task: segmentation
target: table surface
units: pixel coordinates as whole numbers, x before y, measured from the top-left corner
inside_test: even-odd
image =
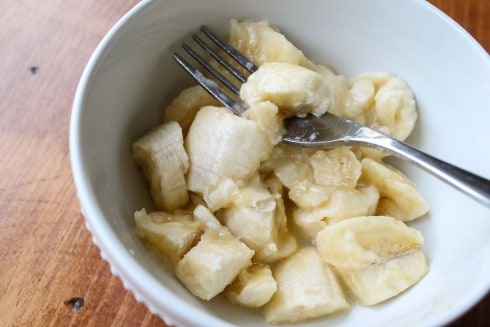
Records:
[[[125,289],[119,279],[111,275],[108,264],[101,259],[98,249],[93,245],[79,208],[70,168],[68,133],[72,102],[80,75],[90,55],[109,28],[138,1],[134,0],[0,0],[0,7],[0,150],[0,326],[166,326],[161,320],[154,316]],[[488,52],[490,48],[490,0],[432,0],[431,2],[457,21],[477,39]],[[490,326],[490,293],[472,309],[450,326]]]

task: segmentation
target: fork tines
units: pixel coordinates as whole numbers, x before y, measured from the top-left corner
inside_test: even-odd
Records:
[[[246,110],[246,107],[233,99],[221,89],[216,82],[206,77],[200,70],[195,68],[181,56],[177,53],[173,53],[173,57],[203,88],[224,105],[233,111],[235,114],[240,115]],[[199,30],[218,47],[218,52],[220,49],[251,74],[257,70],[257,66],[229,44],[222,40],[208,28],[202,25]],[[223,85],[239,98],[240,88],[237,86],[214,67],[202,56],[185,43],[181,45],[189,55],[201,65]],[[215,50],[215,49],[195,33],[191,36],[197,44],[231,74],[240,83],[245,83],[248,78]]]

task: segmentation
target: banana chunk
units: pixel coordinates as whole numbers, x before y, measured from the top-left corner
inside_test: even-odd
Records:
[[[271,27],[267,21],[250,21],[252,20],[238,21],[233,18],[230,22],[230,32],[229,43],[253,62],[259,66],[269,62],[286,62],[298,65],[306,66],[309,62],[301,50],[295,47],[285,36],[275,29]]]
[[[277,106],[274,103],[266,101],[268,102],[261,102],[251,107],[244,112],[242,116],[243,117],[256,123],[264,138],[270,141],[271,147],[281,142],[284,130],[283,127],[283,122],[281,118],[278,114],[279,110]]]
[[[294,254],[275,265],[273,269],[273,275],[277,283],[277,290],[271,300],[265,307],[264,312],[265,318],[268,323],[295,322],[322,316],[341,310],[349,309],[349,305],[344,296],[335,275],[329,267],[324,265],[316,249],[312,247],[307,247],[299,250]]]
[[[198,221],[194,220],[191,214],[186,212],[177,212],[173,213],[159,212],[155,212],[147,213],[145,209],[134,212],[135,224],[135,234],[163,255],[167,263],[172,267],[182,258],[184,254],[188,252],[194,244],[196,244],[199,238],[204,231],[203,226]]]
[[[304,207],[297,208],[293,212],[292,219],[294,223],[304,235],[315,238],[316,234],[320,231],[327,225],[346,219],[359,216],[371,215],[375,214],[379,198],[378,190],[371,185],[366,187],[362,187],[355,189],[336,189],[332,192],[327,201],[320,205],[312,208]]]
[[[264,63],[258,70],[249,76],[247,82],[243,84],[240,90],[240,96],[245,102],[251,106],[256,105],[261,102],[269,101],[275,104],[279,107],[280,112],[286,116],[297,115],[303,115],[310,113],[319,116],[325,113],[328,109],[330,105],[330,91],[323,77],[319,74],[307,68],[289,63],[280,62]]]
[[[184,136],[186,134],[193,120],[199,109],[205,106],[218,106],[219,102],[215,99],[207,92],[201,86],[197,85],[185,89],[175,98],[172,101],[166,108],[164,114],[164,122],[177,121],[182,128]]]
[[[244,187],[240,189],[240,194],[231,206],[222,209],[219,213],[219,218],[230,231],[234,235],[248,246],[255,251],[254,261],[271,263],[291,254],[296,250],[296,242],[294,237],[288,233],[287,224],[283,200],[280,195],[271,193],[261,181],[257,175],[251,182]]]
[[[249,248],[235,237],[203,206],[197,206],[194,212],[196,219],[202,222],[206,226],[206,230],[197,245],[190,249],[178,263],[175,268],[176,275],[179,279],[189,290],[193,294],[204,300],[209,300],[224,290],[238,275],[242,270],[248,267],[252,264],[251,259],[255,252]]]
[[[401,172],[390,166],[369,158],[365,158],[361,161],[362,165],[362,170],[361,181],[368,184],[371,184],[377,187],[380,193],[380,199],[376,213],[378,215],[382,215],[391,216],[403,221],[410,221],[424,215],[429,209],[426,202],[417,190],[415,184],[411,181]]]
[[[362,165],[355,155],[350,149],[349,147],[340,147],[327,151],[323,150],[319,150],[314,153],[311,158],[311,163],[314,173],[314,179],[316,184],[320,185],[351,188],[355,188],[361,173]]]
[[[373,305],[386,300],[402,292],[420,280],[428,269],[425,257],[421,250],[424,240],[418,231],[391,217],[381,216],[363,216],[349,219],[327,226],[315,236],[317,248],[325,263],[334,266],[357,299],[364,305]]]
[[[266,304],[270,300],[277,289],[277,285],[275,280],[272,275],[272,271],[268,265],[261,264],[257,264],[249,267],[241,272],[235,280],[226,290],[226,295],[231,302],[247,307],[260,307]]]
[[[263,138],[259,126],[253,121],[238,117],[225,108],[207,106],[200,109],[195,118],[190,128],[185,141],[185,147],[189,156],[190,165],[187,177],[189,190],[203,194],[205,199],[211,199],[207,195],[211,193],[223,180],[227,178],[238,184],[244,183],[255,174],[259,167],[261,161],[265,160],[270,154],[272,147],[269,140]],[[213,203],[208,203],[214,210],[218,210],[220,206]],[[220,198],[219,202],[226,203],[226,199]]]
[[[399,78],[390,74],[382,72],[375,72],[361,74],[355,77],[352,81],[350,89],[345,101],[345,115],[349,118],[371,127],[401,140],[405,140],[412,131],[414,127],[418,116],[414,94],[408,85]]]
[[[184,144],[182,130],[178,123],[174,122],[169,122],[155,128],[133,143],[132,148],[132,154],[135,161],[142,171],[146,179],[150,185],[150,191],[156,208],[160,210],[172,210],[180,208],[186,205],[189,201],[189,197],[185,175],[189,167],[189,159],[184,148]]]
[[[263,169],[272,171],[275,175],[285,187],[291,189],[297,184],[306,180],[313,181],[313,169],[310,163],[310,157],[313,152],[312,149],[295,147],[283,144],[279,144],[274,147],[271,157],[263,165]]]

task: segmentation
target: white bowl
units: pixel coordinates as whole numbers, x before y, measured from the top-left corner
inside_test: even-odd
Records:
[[[141,2],[121,19],[105,37],[92,56],[82,76],[74,102],[70,138],[72,168],[80,202],[90,231],[103,256],[111,264],[111,270],[135,296],[169,324],[192,326],[261,326],[263,322],[261,315],[237,308],[220,299],[204,302],[194,297],[173,277],[161,269],[133,233],[133,211],[150,205],[150,198],[130,154],[130,144],[145,131],[161,122],[162,110],[171,98],[192,81],[170,57],[181,41],[204,23],[218,31],[227,31],[229,18],[268,19],[313,60],[330,64],[340,73],[349,78],[361,72],[377,70],[390,71],[408,82],[416,94],[420,115],[419,125],[409,142],[429,153],[486,177],[490,175],[490,128],[490,60],[488,54],[457,24],[425,1],[349,0],[284,1],[280,0],[227,0],[158,0]],[[486,208],[416,168],[397,161],[398,165],[415,181],[431,207],[430,214],[412,224],[426,236],[424,249],[430,266],[428,274],[414,287],[395,299],[374,307],[355,306],[349,313],[306,322],[303,326],[356,326],[361,325],[432,326],[445,324],[463,313],[487,293],[490,285],[490,211]]]

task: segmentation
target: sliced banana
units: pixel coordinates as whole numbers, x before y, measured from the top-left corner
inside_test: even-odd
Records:
[[[420,232],[391,217],[381,216],[363,216],[344,220],[326,227],[316,235],[316,246],[325,263],[334,266],[341,275],[343,280],[362,305],[373,305],[386,300],[402,292],[417,282],[428,270],[425,257],[421,250],[423,239]]]
[[[273,267],[273,275],[277,283],[277,290],[269,303],[265,306],[264,313],[266,321],[270,323],[295,322],[322,316],[338,311],[348,309],[349,305],[345,298],[335,275],[328,267],[323,264],[322,260],[314,247],[300,248],[295,254],[281,261]]]
[[[401,140],[405,140],[412,131],[414,127],[418,116],[414,94],[406,83],[399,78],[390,74],[382,72],[375,72],[361,74],[355,77],[352,81],[350,90],[346,99],[346,117],[367,125],[375,129]]]
[[[373,149],[350,147],[321,150],[293,147],[281,143],[284,116],[313,114],[319,116],[327,111],[361,123],[403,140],[411,133],[418,116],[414,96],[407,84],[389,73],[377,72],[358,75],[350,82],[327,66],[313,63],[277,30],[265,22],[231,20],[230,43],[260,67],[242,87],[241,96],[250,108],[239,117],[222,107],[199,86],[184,89],[165,109],[165,124],[154,129],[133,144],[133,156],[149,183],[157,212],[148,213],[143,209],[135,213],[136,234],[168,262],[181,282],[200,299],[209,300],[224,291],[231,302],[250,308],[263,307],[267,323],[295,322],[322,316],[350,308],[337,279],[342,278],[342,284],[361,304],[372,305],[386,300],[402,292],[417,282],[427,272],[427,263],[421,250],[423,239],[419,232],[402,223],[424,215],[429,209],[413,184],[402,173],[379,160],[386,154]],[[229,76],[220,65],[218,69]]]
[[[195,220],[189,212],[181,212],[167,213],[163,211],[147,213],[144,208],[134,213],[135,224],[135,234],[158,251],[158,253],[162,254],[167,264],[172,267],[189,251],[192,246],[196,244],[204,230],[203,226],[200,222]]]
[[[281,196],[270,192],[257,176],[247,185],[240,189],[240,194],[232,205],[219,211],[219,218],[228,229],[240,240],[255,251],[254,261],[259,262],[271,263],[289,255],[296,250],[296,241],[288,232],[284,206]]]
[[[243,113],[242,117],[253,121],[256,123],[264,138],[268,139],[271,146],[273,146],[281,142],[284,131],[283,122],[280,116],[278,115],[279,111],[278,107],[272,102],[267,101],[265,102],[261,102],[253,106],[248,109]]]
[[[403,221],[409,221],[422,216],[428,211],[428,206],[426,202],[417,190],[415,184],[406,177],[403,173],[388,165],[369,158],[362,159],[362,169],[361,182],[373,185],[377,187],[380,193],[380,199],[376,213],[378,215],[384,215],[391,216]]]
[[[261,102],[270,101],[277,105],[281,113],[286,116],[297,115],[305,115],[309,113],[319,116],[325,113],[328,109],[330,105],[330,91],[323,77],[314,71],[298,65],[281,62],[272,62],[261,65],[258,70],[249,76],[246,83],[243,84],[240,90],[240,96],[245,102],[251,106],[256,105]]]
[[[135,161],[142,171],[149,184],[152,197],[156,208],[160,210],[172,210],[180,208],[186,205],[189,200],[187,185],[185,175],[189,167],[189,159],[184,148],[183,136],[181,128],[177,122],[168,122],[153,129],[132,144],[132,154]]]
[[[195,218],[206,225],[206,230],[197,244],[185,254],[183,258],[178,262],[175,268],[175,272],[180,281],[195,295],[204,300],[209,300],[224,290],[238,275],[242,270],[248,267],[252,264],[251,259],[255,252],[249,248],[235,237],[203,206],[198,206],[194,211]]]
[[[283,144],[279,144],[274,147],[271,157],[264,164],[268,165],[265,170],[272,170],[276,176],[286,188],[292,189],[297,183],[307,180],[313,181],[313,168],[311,167],[310,160],[311,154],[315,151],[310,149],[295,147]]]
[[[229,43],[253,62],[259,66],[269,62],[286,62],[298,65],[307,65],[309,62],[304,55],[302,51],[297,48],[283,35],[278,31],[270,26],[267,21],[250,21],[252,20],[238,21],[233,18],[230,22],[230,30]]]
[[[272,271],[268,265],[260,264],[250,266],[246,269],[241,271],[235,280],[226,290],[226,295],[231,302],[242,306],[255,308],[265,305],[273,296],[277,289],[277,285],[275,280],[272,275]]]
[[[257,123],[238,117],[225,108],[213,107],[203,107],[197,114],[190,128],[185,141],[185,145],[190,161],[190,167],[187,177],[189,190],[203,194],[205,199],[209,199],[208,195],[226,178],[230,179],[238,185],[247,181],[258,170],[261,161],[268,157],[272,148],[270,142],[263,138]],[[213,205],[214,210],[220,209]]]
[[[297,208],[293,211],[292,220],[304,235],[315,238],[316,234],[327,225],[337,222],[341,220],[358,216],[371,215],[375,214],[379,198],[379,194],[376,187],[371,185],[366,187],[360,187],[356,189],[336,189],[332,191],[327,201],[320,205],[312,208],[304,207]]]
[[[338,187],[355,188],[358,180],[361,174],[362,165],[355,155],[350,149],[349,147],[341,147],[329,150],[318,150],[312,155],[310,161],[313,169],[314,179],[315,183],[319,185]]]
[[[171,102],[166,108],[164,114],[164,122],[177,121],[182,128],[184,136],[186,134],[197,112],[204,106],[219,106],[219,102],[200,86],[196,85],[185,89],[176,97]]]
[[[329,186],[323,186],[312,183],[310,180],[303,180],[303,181],[295,183],[290,189],[288,193],[289,199],[295,203],[298,207],[303,208],[314,209],[319,207],[329,199],[331,195],[335,190],[335,187]]]
[[[276,199],[260,184],[258,185],[250,185],[243,189],[244,194],[236,205],[232,205],[227,208],[223,208],[220,212],[219,217],[225,226],[238,238],[254,250],[258,250],[271,240],[277,232],[278,225],[275,218],[276,206]],[[252,195],[254,189],[258,190],[256,196],[248,196],[245,194]],[[266,193],[268,196],[261,196],[261,193]]]
[[[322,75],[326,82],[329,87],[331,96],[331,104],[329,110],[330,113],[340,116],[345,116],[346,109],[345,108],[345,99],[349,90],[349,84],[343,75],[338,75],[334,72],[328,67],[324,65],[318,64],[314,64],[305,66],[311,69]]]

